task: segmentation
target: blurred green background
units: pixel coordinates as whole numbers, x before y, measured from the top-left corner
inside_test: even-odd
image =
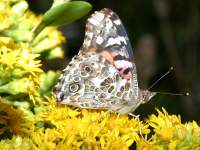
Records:
[[[184,93],[189,92],[190,96],[181,96],[158,95],[152,99],[149,103],[140,106],[135,113],[144,117],[154,112],[156,107],[158,108],[165,107],[169,113],[180,114],[183,121],[195,120],[199,123],[200,119],[200,52],[198,52],[200,48],[200,30],[199,26],[200,22],[200,0],[132,0],[91,0],[89,1],[93,6],[93,11],[99,10],[103,8],[110,8],[118,14],[122,21],[127,31],[131,43],[134,50],[134,60],[137,67],[139,82],[139,86],[144,89],[148,88],[148,87],[168,70],[172,66],[174,67],[174,71],[154,87],[153,87],[152,91],[161,91],[175,93]],[[43,67],[45,70],[54,69],[56,70],[63,69],[74,55],[77,54],[79,49],[83,42],[86,20],[89,16],[89,15],[69,25],[59,27],[67,38],[66,46],[64,44],[65,52],[65,60],[55,60],[45,61]],[[51,6],[52,0],[28,0],[31,10],[39,14],[43,13]]]

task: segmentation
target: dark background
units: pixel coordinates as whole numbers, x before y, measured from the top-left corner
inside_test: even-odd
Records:
[[[160,109],[163,107],[171,114],[180,114],[183,121],[189,121],[193,120],[200,121],[200,52],[198,52],[200,49],[200,0],[116,0],[90,0],[89,2],[93,5],[93,9],[91,13],[96,10],[99,10],[106,7],[111,9],[119,15],[127,31],[134,50],[134,57],[137,68],[139,81],[139,86],[144,89],[148,87],[168,70],[172,65],[174,68],[173,72],[155,86],[151,91],[161,91],[175,93],[184,93],[189,92],[191,96],[180,96],[158,95],[152,99],[149,103],[140,106],[135,113],[145,117],[150,114],[155,112],[155,107]],[[50,62],[58,61],[60,65],[58,66],[54,63],[44,62],[46,69],[62,69],[66,64],[78,51],[83,42],[86,20],[89,16],[89,15],[71,24],[60,27],[67,39],[66,45],[64,45],[66,58],[63,60],[54,60]],[[51,6],[52,0],[29,0],[30,8],[38,14],[43,13]]]

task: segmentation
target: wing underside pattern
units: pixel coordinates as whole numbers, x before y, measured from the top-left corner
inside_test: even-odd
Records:
[[[119,55],[124,57],[129,60],[133,60],[133,51],[126,32],[124,27],[116,13],[115,13],[109,9],[106,8],[102,10],[94,13],[88,20],[86,26],[86,33],[83,45],[83,50],[97,50],[95,51],[107,50],[116,54],[114,55]]]

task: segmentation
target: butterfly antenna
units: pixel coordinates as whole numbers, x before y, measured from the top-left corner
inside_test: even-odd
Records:
[[[154,93],[165,95],[169,95],[182,96],[189,96],[190,95],[189,92],[183,93],[177,93],[163,92],[156,92]]]
[[[157,83],[170,73],[171,73],[171,72],[173,69],[173,67],[169,67],[171,68],[163,75],[150,86],[147,90],[149,90],[153,88]]]

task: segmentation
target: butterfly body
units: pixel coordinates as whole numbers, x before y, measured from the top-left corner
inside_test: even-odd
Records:
[[[122,114],[128,113],[133,111],[142,103],[144,103],[156,94],[148,91],[143,91],[138,88],[137,76],[135,64],[132,62],[133,56],[131,46],[124,28],[118,16],[112,11],[108,9],[104,9],[94,13],[88,20],[86,27],[86,36],[82,47],[78,53],[64,70],[64,72],[54,90],[58,102],[64,104],[76,106],[81,108],[98,109],[105,109],[118,112]]]

